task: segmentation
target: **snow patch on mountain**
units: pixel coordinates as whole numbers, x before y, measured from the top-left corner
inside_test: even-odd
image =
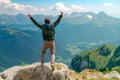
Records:
[[[86,15],[89,19],[93,19],[94,18],[90,15]]]

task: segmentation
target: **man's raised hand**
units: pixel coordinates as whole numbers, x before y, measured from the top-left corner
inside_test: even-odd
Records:
[[[61,10],[61,15],[63,15],[63,12]]]
[[[31,14],[28,14],[28,17],[31,17]]]

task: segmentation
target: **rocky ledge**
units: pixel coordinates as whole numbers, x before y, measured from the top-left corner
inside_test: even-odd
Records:
[[[0,80],[70,80],[68,77],[68,68],[65,64],[59,63],[55,63],[55,70],[53,71],[51,71],[51,68],[50,63],[45,63],[44,67],[43,65],[42,67],[39,62],[38,63],[30,64],[32,65],[20,66],[15,66],[8,69],[0,73]]]

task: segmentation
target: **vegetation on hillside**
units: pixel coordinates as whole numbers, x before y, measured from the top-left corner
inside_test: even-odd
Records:
[[[79,72],[85,69],[86,68],[95,69],[101,71],[103,71],[109,68],[109,69],[116,66],[119,66],[119,64],[115,64],[115,62],[118,63],[120,62],[119,57],[120,56],[118,52],[116,53],[116,49],[118,51],[118,48],[115,47],[107,44],[105,45],[104,45],[98,48],[92,50],[88,50],[83,52],[78,55],[75,56],[72,60],[71,65],[73,69]],[[118,55],[117,56],[117,57],[114,56]]]

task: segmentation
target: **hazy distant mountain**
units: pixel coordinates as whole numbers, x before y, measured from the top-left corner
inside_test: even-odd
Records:
[[[15,15],[11,15],[1,14],[0,17],[0,24],[22,24],[20,25],[27,24],[31,24],[31,22],[27,15],[21,14]],[[39,14],[40,15],[34,15],[34,18],[39,21],[43,23],[42,21],[43,21],[45,17],[53,18],[53,16],[47,16]]]
[[[103,24],[112,24],[119,23],[120,21],[120,19],[111,17],[112,16],[108,16],[106,13],[102,12],[101,12],[97,14],[90,12],[74,12],[70,14],[65,14],[64,19],[63,17],[62,23],[77,24],[82,24],[90,22],[91,23],[96,24],[100,24],[98,25]],[[31,24],[31,22],[29,18],[28,19],[27,15],[22,14],[14,15],[15,16],[11,15],[1,14],[0,17],[0,24]],[[57,16],[55,17],[50,15],[44,16],[46,15],[37,14],[39,15],[33,15],[34,18],[39,22],[43,23],[45,17],[49,17],[51,20],[52,23],[57,17]]]

